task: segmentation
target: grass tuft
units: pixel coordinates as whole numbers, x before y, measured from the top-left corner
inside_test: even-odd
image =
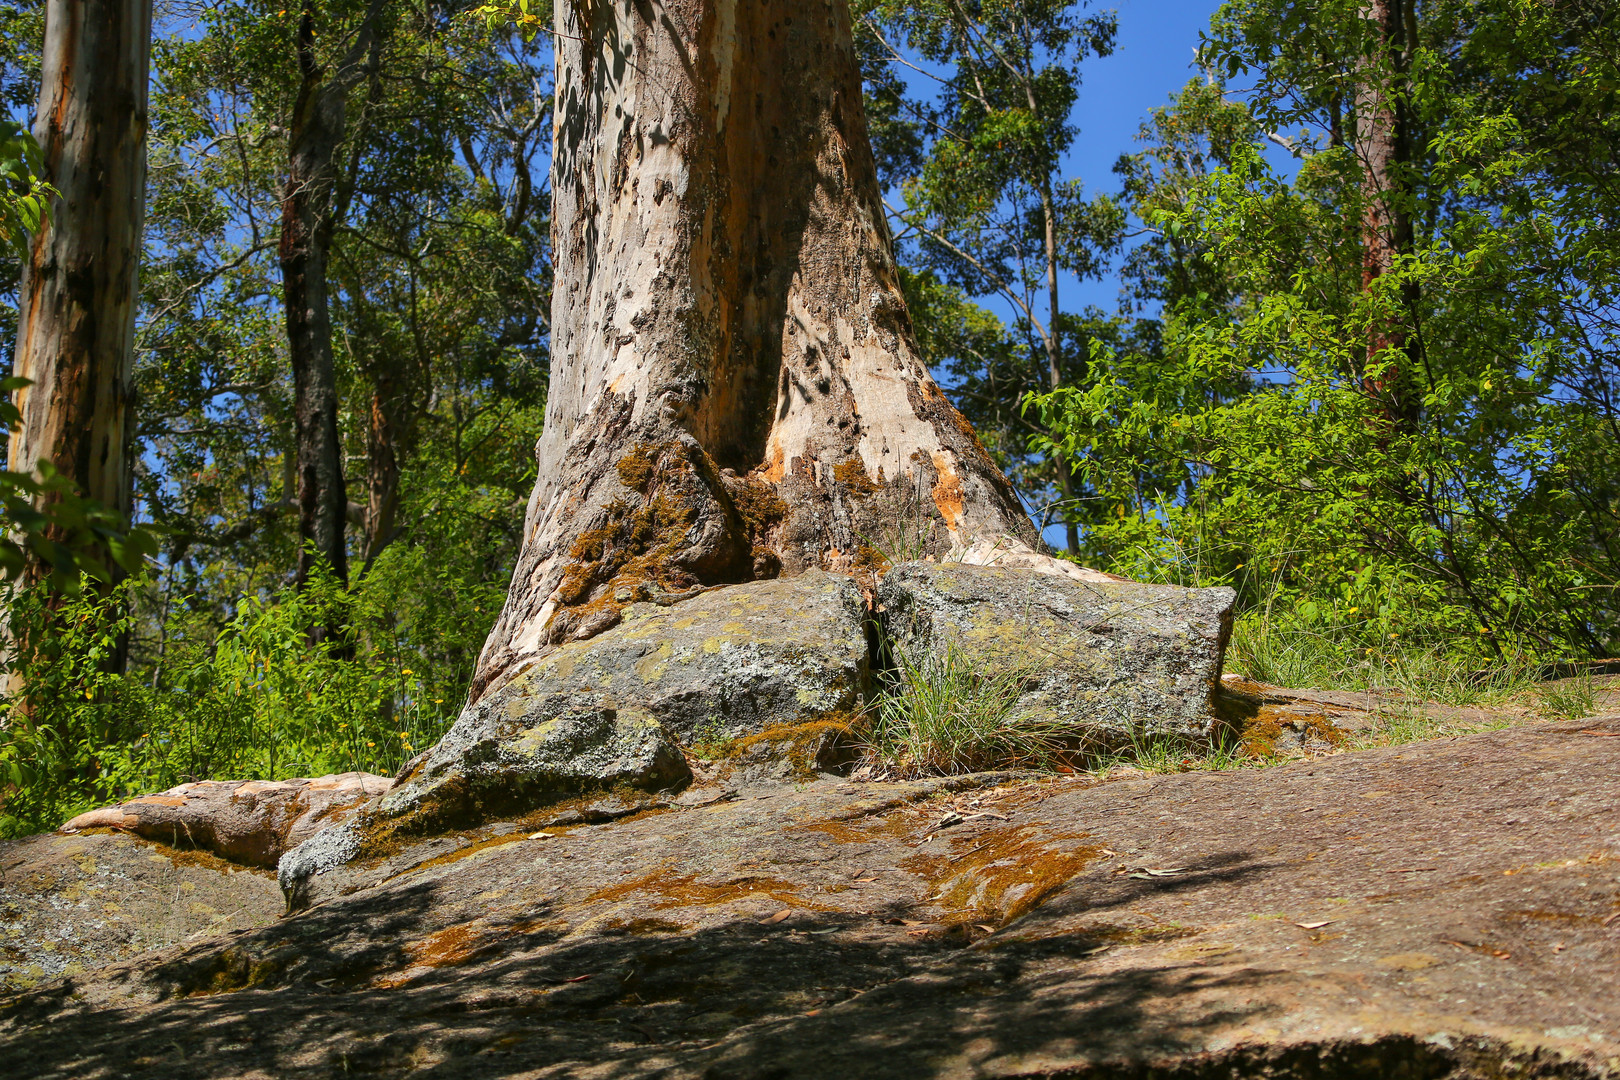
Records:
[[[1027,667],[990,670],[952,643],[942,651],[914,657],[894,648],[895,666],[870,716],[867,755],[887,764],[894,773],[914,776],[955,774],[1001,768],[1054,768],[1064,750],[1064,730],[1051,719],[1020,710],[1020,694],[1035,671]]]

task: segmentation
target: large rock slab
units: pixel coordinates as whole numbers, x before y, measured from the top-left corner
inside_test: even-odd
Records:
[[[493,697],[472,726],[487,729],[526,707],[520,703],[557,694],[600,694],[618,704],[641,707],[682,743],[752,737],[770,728],[816,722],[853,713],[860,706],[869,674],[865,601],[850,578],[813,569],[801,575],[713,589],[669,606],[640,603],[623,608],[620,625],[588,641],[569,643],[545,657]]]
[[[1095,743],[1121,743],[1142,735],[1208,738],[1218,720],[1213,707],[1236,594],[1228,588],[1193,589],[1104,579],[1082,580],[1022,566],[905,563],[886,574],[878,590],[881,625],[891,647],[916,665],[954,649],[988,674],[1015,670],[1025,675],[1015,714],[1048,719]]]
[[[66,976],[72,977],[143,952],[271,924],[283,910],[282,897],[271,875],[232,864],[201,851],[179,851],[122,833],[101,831],[73,836],[50,834],[0,843],[0,991],[12,991]],[[9,1071],[0,1066],[0,1074],[26,1076],[33,1070]]]
[[[345,1076],[754,1078],[1097,1077],[1105,1080],[1394,1077],[1592,1080],[1620,1077],[1620,817],[1620,718],[1595,718],[1326,757],[1268,769],[1093,782],[991,775],[876,785],[835,780],[571,829],[467,835],[456,850],[366,890],[260,928],[168,949],[0,1002],[0,1074],[43,1079],[158,1075],[168,1080]]]
[[[308,881],[358,860],[392,857],[403,843],[591,794],[670,791],[687,783],[692,775],[683,751],[695,743],[724,748],[729,744],[799,746],[811,733],[817,737],[809,765],[835,759],[826,736],[829,727],[851,721],[863,702],[870,674],[864,602],[850,579],[814,570],[799,576],[713,589],[667,606],[640,602],[624,608],[621,623],[594,638],[566,643],[470,707],[436,746],[412,763],[391,790],[352,821],[313,838],[282,860],[279,875],[290,898],[308,903],[326,892]]]
[[[358,807],[390,789],[392,778],[361,772],[352,772],[321,777],[271,781],[199,781],[81,814],[60,827],[67,834],[89,829],[110,828],[128,832],[178,848],[206,850],[238,864],[273,869],[284,853],[324,829],[339,824]]]

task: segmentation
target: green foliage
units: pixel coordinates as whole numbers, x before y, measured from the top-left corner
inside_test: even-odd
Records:
[[[1414,238],[1389,273],[1363,278],[1361,223],[1365,190],[1358,159],[1335,133],[1354,124],[1346,93],[1365,77],[1357,35],[1301,39],[1285,31],[1295,16],[1316,27],[1361,26],[1354,7],[1229,3],[1214,24],[1204,60],[1219,70],[1249,70],[1260,87],[1251,107],[1229,101],[1218,82],[1193,82],[1143,130],[1148,149],[1121,164],[1132,206],[1154,235],[1129,264],[1141,300],[1163,305],[1158,349],[1097,347],[1094,383],[1034,397],[1028,407],[1056,437],[1038,445],[1066,457],[1116,512],[1094,522],[1090,546],[1122,573],[1234,585],[1277,642],[1329,641],[1343,673],[1351,656],[1398,647],[1413,656],[1439,650],[1476,669],[1485,658],[1556,658],[1616,648],[1616,461],[1614,271],[1607,223],[1618,210],[1607,170],[1619,130],[1604,109],[1615,84],[1614,22],[1496,2],[1428,9],[1398,94],[1425,146],[1402,169],[1397,199],[1412,215]],[[1262,131],[1300,122],[1292,178],[1277,172],[1264,152]],[[1553,74],[1580,133],[1536,103]],[[1308,678],[1274,658],[1279,677]]]
[[[124,572],[134,572],[156,549],[156,538],[150,529],[130,528],[121,516],[79,494],[68,478],[59,474],[49,462],[40,462],[33,473],[0,469],[0,573],[7,583],[19,578],[30,554],[46,569],[50,587],[57,592],[76,592],[82,573],[102,583],[112,580],[111,570],[102,557],[109,556]],[[0,439],[21,419],[16,406],[10,399],[0,399]],[[30,384],[26,379],[13,377],[0,380],[0,393],[10,394]]]
[[[516,30],[526,41],[548,28],[552,21],[552,0],[500,0],[500,2],[481,4],[466,13],[465,18],[476,21],[482,21],[487,32],[493,34],[502,29]]]
[[[182,600],[170,605],[162,666],[146,675],[108,671],[108,662],[139,619],[139,609],[153,590],[152,581],[130,578],[111,591],[86,590],[70,600],[40,589],[16,597],[9,614],[14,624],[51,626],[36,649],[18,655],[10,669],[26,689],[22,697],[5,703],[0,726],[0,836],[48,829],[84,809],[195,780],[214,778],[278,779],[359,770],[390,774],[437,739],[454,719],[471,673],[470,663],[446,667],[432,654],[448,637],[467,638],[442,624],[450,611],[416,625],[401,616],[422,615],[447,582],[402,551],[382,557],[365,583],[350,592],[324,576],[300,593],[289,592],[271,601],[247,597],[217,635],[207,634]],[[310,626],[343,625],[343,640],[310,645]],[[406,595],[427,592],[412,604]]]
[[[55,191],[39,177],[42,170],[39,146],[27,129],[10,118],[0,117],[0,242],[10,246],[19,258],[27,257],[29,235],[36,232],[48,221],[49,201]]]

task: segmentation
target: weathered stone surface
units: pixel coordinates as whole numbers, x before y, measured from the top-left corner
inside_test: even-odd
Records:
[[[142,952],[272,923],[283,909],[282,896],[269,874],[245,869],[199,851],[180,852],[127,834],[99,832],[72,836],[49,834],[0,843],[0,990],[15,990],[60,977],[77,975]],[[27,1076],[32,1069],[13,1071],[0,1067],[0,1075]]]
[[[83,813],[60,827],[65,834],[99,827],[123,830],[176,847],[206,850],[243,865],[273,868],[284,853],[325,828],[338,824],[361,805],[387,791],[393,779],[368,773],[354,772],[309,779],[301,778],[282,781],[205,781],[185,784],[153,795],[142,796],[124,803]]]
[[[256,930],[170,949],[6,999],[0,1006],[0,1074],[46,1079],[153,1075],[178,1080],[344,1076],[757,1078],[1078,1077],[1230,1080],[1234,1077],[1614,1078],[1620,1075],[1620,818],[1620,716],[1510,729],[1394,749],[1345,753],[1270,769],[1094,782],[995,775],[881,785],[829,780],[534,835],[490,829],[366,889]]]
[[[596,637],[563,645],[466,710],[441,741],[409,767],[399,783],[352,822],[289,853],[279,866],[282,885],[297,902],[309,902],[328,892],[307,882],[372,851],[393,853],[396,835],[408,839],[478,824],[501,815],[520,815],[559,800],[621,787],[650,793],[678,788],[692,779],[682,745],[746,743],[742,767],[754,778],[792,768],[811,774],[835,758],[830,735],[822,730],[809,752],[781,732],[848,721],[861,704],[870,673],[863,601],[850,579],[812,570],[795,578],[756,582],[704,592],[669,606],[641,603],[625,608],[622,623]],[[776,746],[781,760],[765,761]],[[788,760],[797,746],[802,762]]]
[[[1209,736],[1216,719],[1211,703],[1219,680],[1235,594],[1227,588],[1195,589],[1104,580],[1081,580],[1025,567],[906,563],[887,573],[877,591],[882,625],[892,648],[915,662],[950,648],[958,649],[990,671],[1013,669],[1028,673],[1019,705],[1021,713],[1054,718],[1081,736],[1116,743],[1135,734],[1168,734],[1198,738]]]
[[[488,715],[506,714],[512,704],[546,694],[599,693],[619,704],[641,706],[681,742],[748,737],[772,727],[817,721],[856,710],[866,687],[868,663],[864,601],[849,577],[812,570],[797,576],[713,589],[667,607],[643,603],[625,607],[619,626],[591,640],[571,643],[535,663],[502,691]]]

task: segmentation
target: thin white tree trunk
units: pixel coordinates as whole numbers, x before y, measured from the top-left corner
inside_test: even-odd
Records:
[[[613,626],[620,604],[643,595],[824,568],[857,573],[890,558],[941,556],[981,539],[1039,545],[1031,525],[1004,477],[928,373],[914,346],[880,201],[846,0],[562,0],[558,3],[552,380],[522,552],[505,609],[485,647],[473,687],[474,700],[554,644]]]

